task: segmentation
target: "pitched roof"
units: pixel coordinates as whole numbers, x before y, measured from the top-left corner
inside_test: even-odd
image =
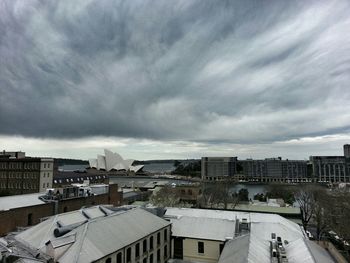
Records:
[[[237,262],[241,263],[252,262],[271,262],[270,247],[271,233],[274,233],[283,239],[288,241],[285,245],[286,252],[289,263],[297,263],[334,262],[328,253],[322,248],[308,239],[301,226],[285,218],[275,214],[250,213],[244,212],[183,208],[167,208],[165,216],[169,218],[174,223],[173,228],[173,233],[188,231],[188,235],[183,237],[193,237],[199,227],[205,234],[212,231],[205,219],[229,221],[233,226],[236,219],[241,220],[244,218],[250,223],[250,229],[249,233],[243,236],[235,237],[231,240],[227,242],[219,259],[219,263],[226,263]],[[181,220],[188,217],[196,219],[194,220]],[[177,221],[182,222],[182,224],[176,224]],[[226,226],[227,230],[230,227]]]
[[[78,211],[57,215],[17,235],[15,239],[29,246],[40,250],[45,253],[46,249],[46,243],[50,242],[56,244],[60,244],[62,237],[56,238],[53,233],[58,221],[64,226],[81,223],[81,224],[63,236],[64,237],[75,234],[75,241],[58,260],[62,263],[69,262],[89,262],[97,260],[143,238],[148,235],[170,224],[169,222],[139,208],[129,210],[93,218],[87,221],[82,211]],[[92,212],[88,210],[88,213],[97,215],[97,211]],[[99,209],[97,206],[91,209]]]

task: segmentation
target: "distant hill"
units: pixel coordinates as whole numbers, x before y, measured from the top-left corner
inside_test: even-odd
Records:
[[[166,159],[164,160],[143,160],[145,161],[136,160],[134,161],[134,165],[150,164],[159,163],[173,163],[177,162],[184,163],[188,163],[192,162],[199,161],[199,159]]]
[[[59,158],[54,158],[54,162],[56,166],[71,165],[87,165],[90,163],[86,160],[73,159]]]

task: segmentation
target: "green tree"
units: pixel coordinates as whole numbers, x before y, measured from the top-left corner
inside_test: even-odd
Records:
[[[232,186],[232,182],[224,181],[218,181],[216,182],[204,183],[201,196],[199,199],[199,206],[202,207],[211,207],[209,208],[217,207],[225,209],[227,209],[229,204],[233,207],[237,204],[238,200],[238,195],[236,195],[232,194],[231,190]]]
[[[238,195],[239,201],[249,201],[249,193],[247,189],[245,188],[243,188],[239,190]]]
[[[283,199],[285,203],[292,204],[294,203],[295,199],[295,194],[294,196],[295,189],[291,187],[278,184],[270,184],[268,187],[268,192],[267,190],[266,197],[269,198],[279,198]]]
[[[174,162],[174,167],[178,168],[177,167],[182,163],[180,161],[176,160]]]

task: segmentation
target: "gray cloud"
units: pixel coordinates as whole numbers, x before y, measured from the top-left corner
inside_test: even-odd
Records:
[[[212,2],[204,1],[85,1],[27,1],[1,0],[0,8],[0,134],[53,138],[75,138],[91,136],[111,136],[155,139],[160,140],[182,140],[206,142],[254,143],[278,141],[296,138],[350,132],[350,112],[350,4],[346,1],[229,1]]]

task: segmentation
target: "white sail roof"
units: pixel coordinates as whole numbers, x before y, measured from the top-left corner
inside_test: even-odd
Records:
[[[99,170],[104,170],[108,171],[115,170],[119,171],[120,170],[127,170],[135,172],[140,171],[143,167],[143,165],[139,165],[135,166],[132,165],[134,161],[133,159],[128,159],[124,160],[118,153],[114,153],[108,149],[104,149],[104,151],[105,155],[99,155],[98,154],[97,159],[90,159],[89,162],[90,168],[95,168]]]
[[[97,158],[97,169],[100,170],[106,170],[106,161],[104,156],[100,155],[98,155]]]

